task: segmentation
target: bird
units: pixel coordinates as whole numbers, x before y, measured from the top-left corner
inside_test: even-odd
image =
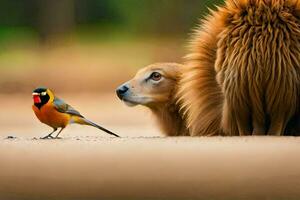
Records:
[[[33,99],[33,103],[32,108],[37,118],[43,123],[53,128],[53,131],[40,139],[50,139],[48,138],[54,139],[59,138],[60,133],[65,129],[67,125],[75,123],[83,125],[87,125],[95,127],[107,133],[116,137],[120,137],[120,136],[106,129],[87,119],[71,106],[63,101],[63,100],[55,96],[55,94],[49,89],[45,87],[39,87],[34,89],[32,95]],[[51,136],[60,128],[59,131],[55,137]]]

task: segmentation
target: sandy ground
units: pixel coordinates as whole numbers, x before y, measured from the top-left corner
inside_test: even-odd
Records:
[[[0,140],[0,157],[1,161],[0,180],[0,199],[26,199],[30,200],[41,199],[152,199],[263,199],[300,199],[300,163],[299,159],[300,147],[300,138],[295,138],[247,137],[239,138],[150,138],[116,138],[79,136],[60,140],[49,140],[45,141],[25,139]]]
[[[162,137],[152,121],[151,114],[142,108],[127,108],[116,99],[113,94],[101,95],[102,96],[84,94],[76,95],[63,95],[64,99],[92,120],[120,134],[123,138],[113,138],[91,127],[77,126],[70,126],[62,135],[63,139],[55,140],[48,140],[32,139],[46,134],[50,129],[46,126],[41,124],[35,119],[30,107],[31,103],[30,93],[27,97],[20,95],[0,96],[1,113],[0,122],[0,200],[75,200],[104,199],[112,200],[123,199],[156,199],[160,200],[179,199],[189,200],[194,199],[214,200],[219,199],[239,199],[243,200],[252,199],[281,200],[300,199],[300,138],[292,137],[207,137],[194,138],[186,137],[168,138]],[[5,139],[10,135],[16,139]]]

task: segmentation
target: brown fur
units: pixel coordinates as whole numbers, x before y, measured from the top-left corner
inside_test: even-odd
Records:
[[[177,92],[177,85],[180,74],[180,70],[183,66],[181,64],[173,63],[158,63],[147,66],[138,71],[134,78],[125,83],[118,88],[126,87],[130,89],[122,96],[120,98],[126,103],[131,106],[138,105],[142,105],[148,107],[153,113],[159,126],[164,134],[168,136],[181,136],[188,135],[188,131],[185,124],[179,109],[175,95]],[[161,81],[157,82],[151,81],[149,77],[150,77],[153,72],[159,72],[162,76]]]
[[[157,104],[149,107],[153,113],[156,119],[156,121],[163,133],[168,136],[188,136],[189,134],[188,129],[187,129],[181,114],[179,110],[179,106],[176,104],[176,100],[174,99],[174,95],[171,95],[169,101],[163,104]]]
[[[225,5],[214,11],[204,20],[192,39],[191,52],[187,57],[186,67],[183,71],[178,90],[179,101],[187,119],[187,124],[192,135],[283,135],[285,131],[294,130],[293,124],[297,124],[299,111],[300,65],[300,3],[296,0],[227,0]],[[295,119],[296,123],[291,123]],[[290,125],[287,130],[287,124]]]

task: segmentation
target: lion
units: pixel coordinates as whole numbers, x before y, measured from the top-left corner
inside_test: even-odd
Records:
[[[299,131],[299,116],[300,60],[300,1],[296,0],[226,0],[224,5],[213,11],[204,19],[192,38],[190,52],[186,57],[186,61],[182,70],[182,75],[178,85],[178,96],[181,109],[185,115],[187,128],[192,136],[201,135],[282,135],[290,131]]]
[[[123,102],[129,106],[143,105],[149,108],[152,112],[156,118],[156,120],[163,133],[168,136],[185,136],[189,135],[188,129],[186,127],[184,120],[177,104],[176,94],[177,88],[178,80],[180,76],[180,70],[183,66],[181,64],[173,63],[156,63],[145,67],[138,71],[136,75],[132,79],[118,87],[116,91],[117,95]]]

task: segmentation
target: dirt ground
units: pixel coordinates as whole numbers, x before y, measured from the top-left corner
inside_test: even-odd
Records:
[[[184,199],[192,199],[215,200],[219,199],[264,200],[296,200],[300,198],[300,163],[299,159],[300,147],[300,138],[253,137],[249,138],[243,137],[239,138],[235,137],[191,138],[184,137],[180,138],[113,138],[89,136],[80,136],[59,140],[49,140],[45,141],[25,139],[0,140],[0,157],[1,161],[0,180],[0,199],[6,200],[15,199],[37,200],[44,199],[59,200],[118,199]]]
[[[151,199],[165,200],[174,199],[191,200],[195,199],[212,200],[224,199],[259,200],[300,200],[300,138],[292,137],[202,137],[195,138],[187,137],[166,138],[162,136],[156,128],[150,113],[141,107],[129,108],[124,105],[111,93],[102,95],[82,94],[61,94],[60,96],[90,119],[118,133],[122,138],[111,137],[92,127],[73,125],[67,128],[62,134],[63,139],[55,140],[45,140],[35,139],[48,133],[50,129],[36,120],[31,108],[31,93],[27,96],[21,95],[0,95],[0,102],[1,107],[0,126],[0,200],[78,200],[101,199],[111,200],[124,199]],[[14,136],[16,139],[6,139],[7,136]]]

